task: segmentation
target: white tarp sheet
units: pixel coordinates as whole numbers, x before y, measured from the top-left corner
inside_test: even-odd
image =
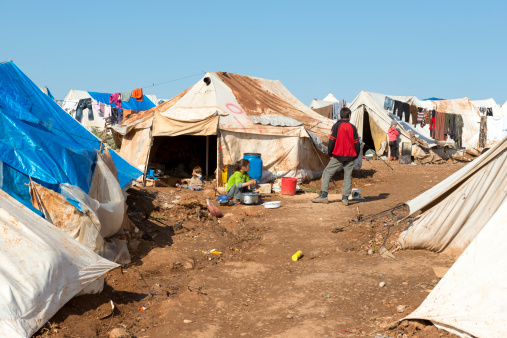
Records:
[[[0,190],[0,278],[0,335],[4,337],[29,337],[41,327],[66,303],[76,295],[99,281],[106,272],[119,265],[102,258],[27,208],[4,192]]]
[[[405,319],[422,319],[429,320],[438,327],[463,337],[471,335],[478,337],[503,337],[507,331],[507,290],[506,286],[507,274],[505,252],[505,238],[507,238],[507,199],[504,202],[451,268],[419,307]]]

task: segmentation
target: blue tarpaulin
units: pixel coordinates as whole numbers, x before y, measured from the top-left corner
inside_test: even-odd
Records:
[[[143,101],[138,101],[133,97],[127,102],[122,102],[122,109],[128,109],[136,111],[142,111],[150,109],[156,106],[150,99],[143,95]],[[88,92],[92,98],[96,101],[104,103],[113,106],[111,107],[116,107],[116,103],[109,103],[109,99],[112,94],[106,93]]]
[[[59,184],[66,183],[80,187],[85,193],[89,191],[96,159],[96,151],[100,149],[100,143],[97,138],[62,109],[58,104],[45,94],[12,62],[0,63],[0,159],[3,173],[0,177],[0,187],[24,204],[31,207],[27,184],[29,176],[39,184],[59,192]],[[119,177],[121,187],[128,186],[132,179],[136,179],[143,174],[116,154],[113,156],[118,172],[123,174]]]
[[[431,101],[446,100],[444,99],[439,98],[431,97],[433,98],[429,98],[422,100],[425,101]]]

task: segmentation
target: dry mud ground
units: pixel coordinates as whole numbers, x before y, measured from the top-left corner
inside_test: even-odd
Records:
[[[341,190],[342,174],[335,175],[338,191],[331,185],[330,204],[313,204],[309,201],[317,193],[305,193],[294,196],[264,195],[263,201],[282,200],[282,208],[269,210],[260,205],[248,206],[220,207],[226,217],[219,219],[211,218],[205,206],[205,198],[214,196],[214,191],[196,192],[171,188],[129,189],[129,215],[141,232],[130,242],[132,262],[123,272],[119,268],[107,274],[104,290],[101,294],[76,297],[63,307],[37,335],[64,337],[107,337],[113,328],[120,328],[137,337],[355,337],[359,336],[374,337],[438,337],[451,335],[425,323],[407,322],[397,325],[396,321],[413,311],[425,298],[439,280],[432,271],[433,266],[450,267],[454,262],[450,257],[426,251],[397,251],[394,259],[382,258],[377,251],[384,240],[388,249],[393,248],[401,227],[391,229],[386,241],[386,228],[407,213],[398,208],[394,214],[374,221],[355,224],[348,222],[358,214],[371,215],[392,207],[415,197],[461,168],[463,163],[418,166],[391,164],[393,171],[379,160],[363,163],[363,170],[354,173],[354,186],[360,188],[365,199],[343,206],[337,193]],[[298,249],[305,255],[296,263],[290,258]],[[304,186],[309,191],[320,186],[320,181]],[[110,301],[114,302],[116,309],[112,315]],[[397,310],[400,305],[405,306],[403,313]],[[213,248],[222,254],[210,253]]]

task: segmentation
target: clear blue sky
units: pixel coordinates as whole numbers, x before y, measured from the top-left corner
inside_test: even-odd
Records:
[[[507,48],[506,37],[507,1],[501,1],[193,1],[18,1],[2,1],[0,15],[1,40],[0,60],[12,59],[38,86],[47,85],[56,97],[62,99],[70,89],[107,92],[117,92],[183,77],[205,71],[222,71],[279,80],[305,104],[331,93],[350,102],[362,89],[393,95],[415,95],[421,99],[429,97],[485,99],[492,97],[501,105],[507,100]],[[161,98],[170,98],[197,82],[198,76],[144,90]]]

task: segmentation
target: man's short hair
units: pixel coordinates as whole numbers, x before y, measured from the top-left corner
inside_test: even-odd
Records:
[[[197,167],[194,167],[193,171],[198,174],[202,174],[202,168],[199,166],[195,166]]]
[[[341,108],[340,113],[340,117],[342,118],[346,118],[350,117],[351,113],[351,110],[349,108],[345,107],[343,108]]]

